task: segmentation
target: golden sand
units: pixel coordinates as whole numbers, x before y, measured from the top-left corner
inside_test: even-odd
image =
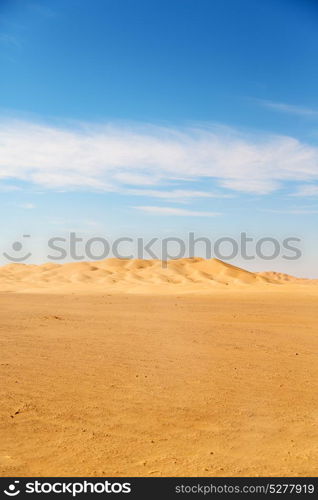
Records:
[[[158,261],[122,261],[110,259],[97,263],[31,266],[13,264],[0,269],[1,408],[0,472],[2,476],[259,476],[318,475],[318,289],[317,282],[271,273],[254,274],[215,260],[187,259],[171,262],[165,270]]]

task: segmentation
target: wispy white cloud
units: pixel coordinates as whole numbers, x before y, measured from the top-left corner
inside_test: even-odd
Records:
[[[73,219],[66,217],[60,218],[62,217],[48,217],[47,220],[47,226],[58,226],[59,229],[66,231],[71,231],[75,230],[84,231],[91,231],[104,229],[104,225],[102,222],[90,219],[80,218],[82,219]]]
[[[20,191],[21,189],[20,187],[13,185],[2,183],[0,181],[0,192],[11,192]]]
[[[17,37],[11,34],[5,33],[0,33],[0,44],[7,46],[9,46],[16,47],[16,48],[20,47],[20,43]]]
[[[271,179],[226,179],[219,182],[221,186],[232,190],[244,192],[249,193],[268,194],[280,188],[279,182]]]
[[[21,208],[22,208],[26,210],[30,210],[35,208],[35,205],[32,203],[25,203],[18,205],[20,209]]]
[[[56,11],[52,9],[52,8],[37,2],[33,2],[28,4],[29,9],[31,9],[37,14],[45,18],[51,18],[56,17]]]
[[[258,103],[265,107],[270,108],[277,111],[301,116],[314,117],[318,117],[318,110],[302,106],[279,102],[269,100],[261,99],[255,99]]]
[[[113,180],[120,183],[124,185],[139,186],[152,186],[157,184],[158,180],[158,176],[152,176],[152,177],[147,174],[138,173],[130,172],[123,172],[119,171],[118,173],[114,172]]]
[[[318,185],[306,184],[308,185],[300,185],[295,193],[292,193],[292,196],[305,197],[318,197]]]
[[[154,215],[165,215],[184,216],[207,217],[215,217],[221,215],[220,213],[201,211],[196,211],[171,207],[149,206],[136,206],[132,208]]]
[[[318,181],[318,149],[289,136],[264,136],[243,134],[238,131],[220,127],[198,128],[167,128],[149,125],[95,125],[83,124],[70,127],[51,126],[42,124],[2,119],[0,123],[0,181],[15,180],[29,182],[46,189],[70,190],[74,189],[99,190],[119,192],[149,186],[156,188],[177,183],[181,180],[191,183],[199,181],[204,182],[206,191],[211,197],[218,186],[231,191],[262,194],[274,192],[289,181],[312,182]],[[176,195],[185,198],[204,196],[195,189],[192,196],[189,189]],[[155,198],[169,196],[150,194]]]
[[[231,195],[223,193],[210,192],[193,190],[186,190],[176,189],[168,191],[159,190],[141,189],[129,189],[122,192],[128,194],[135,196],[142,196],[161,199],[170,200],[177,202],[184,202],[188,201],[192,199],[201,198],[229,198],[233,196]]]
[[[299,208],[293,208],[284,210],[276,209],[265,209],[261,211],[271,213],[277,214],[281,214],[300,215],[307,215],[318,214],[318,209],[313,209],[305,208],[307,209]]]

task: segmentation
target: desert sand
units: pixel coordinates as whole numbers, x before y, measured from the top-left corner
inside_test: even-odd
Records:
[[[217,259],[189,258],[184,258],[163,263],[159,260],[121,259],[107,259],[102,261],[59,264],[50,263],[41,265],[9,264],[0,268],[0,291],[17,292],[41,292],[45,289],[49,289],[50,293],[75,292],[105,292],[105,290],[128,293],[133,292],[146,293],[178,293],[213,292],[216,287],[223,289],[225,285],[262,285],[287,283],[308,284],[317,284],[318,280],[299,279],[282,273],[273,272],[253,273],[235,266],[228,264]]]
[[[4,476],[318,476],[318,281],[302,280],[278,273],[251,273],[216,260],[186,259],[170,262],[165,270],[159,261],[145,261],[109,259],[101,262],[35,266],[12,264],[0,268],[1,422],[0,473]]]

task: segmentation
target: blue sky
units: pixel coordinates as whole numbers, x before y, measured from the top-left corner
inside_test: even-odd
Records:
[[[244,262],[238,258],[235,263],[253,269],[275,269],[308,276],[317,276],[318,152],[318,70],[317,66],[318,36],[318,6],[315,1],[293,0],[158,0],[30,1],[2,0],[0,5],[0,207],[5,215],[1,222],[2,244],[1,253],[24,234],[32,234],[32,262],[45,261],[44,241],[47,236],[64,234],[73,230],[87,236],[99,234],[112,238],[120,236],[185,236],[189,231],[215,239],[222,236],[236,237],[244,231],[256,238],[268,235],[279,238],[294,236],[302,239],[303,258],[298,261]]]

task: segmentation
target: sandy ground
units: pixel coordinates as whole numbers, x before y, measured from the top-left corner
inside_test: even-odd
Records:
[[[106,293],[69,289],[67,293],[22,293],[0,292],[1,390],[1,428],[0,471],[3,476],[103,476],[233,476],[318,475],[318,286],[288,283],[214,287],[207,293],[187,293],[150,294]]]

